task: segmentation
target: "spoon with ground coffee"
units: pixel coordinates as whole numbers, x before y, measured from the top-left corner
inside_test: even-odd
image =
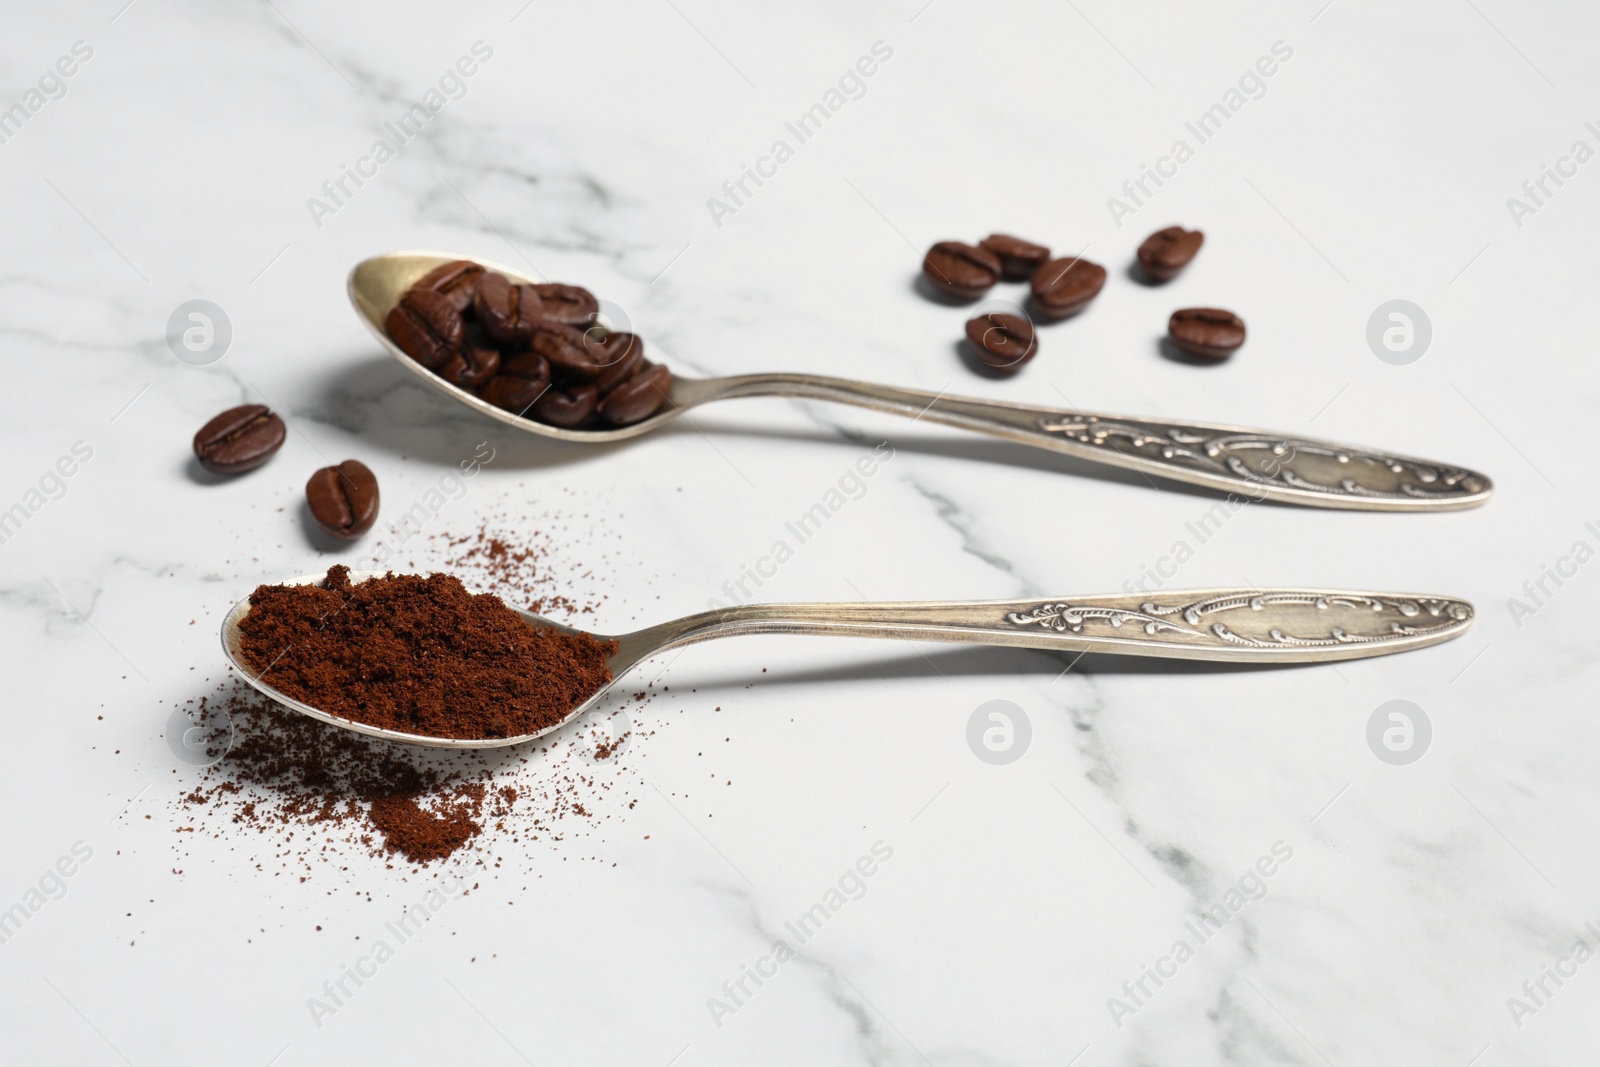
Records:
[[[750,634],[802,634],[968,643],[1231,663],[1301,664],[1365,658],[1416,649],[1457,637],[1472,623],[1474,608],[1460,599],[1405,594],[1303,590],[1218,590],[981,602],[753,604],[703,612],[618,636],[589,634],[469,591],[452,575],[396,575],[335,568],[259,589],[228,612],[220,631],[225,654],[253,687],[294,710],[340,727],[403,743],[454,748],[487,748],[521,744],[553,731],[593,708],[607,690],[641,662],[668,649],[716,638]]]
[[[540,283],[506,266],[445,253],[410,251],[372,257],[359,263],[349,276],[347,293],[360,316],[392,356],[452,399],[526,432],[563,440],[596,443],[631,438],[656,429],[702,403],[738,397],[779,396],[831,401],[941,423],[1119,468],[1262,500],[1330,508],[1383,511],[1446,511],[1479,506],[1489,498],[1493,483],[1478,471],[1372,449],[1225,425],[1110,415],[959,397],[808,374],[766,373],[704,379],[684,377],[642,360],[643,343],[629,334],[591,327],[594,298],[579,287]],[[409,320],[391,323],[390,316],[419,281],[428,292],[403,310]],[[392,325],[404,327],[412,349],[424,346],[426,363],[407,353],[389,332]],[[621,351],[585,367],[580,357],[589,348]],[[578,369],[570,390],[552,386],[562,367]],[[612,371],[631,380],[619,386],[610,381]],[[599,400],[609,387],[617,396]]]

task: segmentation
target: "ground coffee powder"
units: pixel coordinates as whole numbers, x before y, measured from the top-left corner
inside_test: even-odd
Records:
[[[320,585],[262,585],[251,595],[251,609],[240,625],[240,654],[245,664],[281,692],[340,717],[385,729],[443,738],[484,739],[529,735],[555,725],[612,679],[606,662],[617,646],[586,634],[531,627],[494,595],[471,593],[452,575],[389,575],[352,585],[346,566],[334,565]]]
[[[546,740],[512,749],[447,750],[395,745],[288,712],[234,677],[207,694],[185,702],[193,719],[203,723],[219,761],[199,770],[199,778],[173,801],[180,859],[197,860],[191,844],[199,836],[244,849],[254,867],[275,876],[299,876],[299,881],[351,869],[359,855],[420,866],[451,857],[484,868],[529,869],[547,848],[565,859],[600,859],[570,849],[634,807],[630,789],[643,783],[618,760],[636,730],[619,704]],[[633,694],[631,713],[637,715],[657,694]]]
[[[209,764],[169,805],[173,831],[173,874],[197,863],[247,864],[261,877],[327,883],[330,893],[353,892],[371,901],[384,883],[371,879],[366,857],[376,858],[403,880],[405,867],[447,862],[474,870],[486,889],[497,882],[522,883],[551,871],[550,861],[616,864],[603,853],[647,790],[636,764],[647,756],[641,742],[669,724],[660,712],[646,712],[668,688],[652,683],[626,695],[613,691],[588,718],[533,744],[489,750],[451,750],[395,745],[288,712],[233,676],[206,692],[178,701],[190,721],[206,724]],[[602,578],[616,565],[636,566],[630,555],[619,550],[615,508],[591,509],[604,488],[579,494],[563,488],[550,505],[507,507],[506,498],[487,503],[491,514],[466,528],[442,528],[404,544],[407,571],[448,570],[466,583],[533,611],[568,618],[595,614],[608,598]],[[612,606],[627,619],[630,608]]]

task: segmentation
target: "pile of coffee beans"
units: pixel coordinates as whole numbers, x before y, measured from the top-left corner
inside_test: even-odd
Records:
[[[1050,247],[1014,236],[996,233],[973,245],[958,241],[939,241],[928,250],[922,265],[924,278],[933,289],[956,300],[977,300],[1000,281],[1029,281],[1031,311],[1043,319],[1066,319],[1084,310],[1103,289],[1108,275],[1104,267],[1078,256],[1051,259]],[[992,310],[972,318],[966,325],[967,342],[977,359],[993,370],[1014,374],[1037,353],[1039,346],[1033,321],[1027,316]],[[1174,312],[1168,323],[1168,341],[1181,352],[1208,360],[1224,360],[1245,343],[1244,321],[1228,310],[1194,307]],[[1141,275],[1154,285],[1168,282],[1184,271],[1204,243],[1204,233],[1173,225],[1149,235],[1134,255]]]
[[[404,353],[446,381],[506,411],[563,429],[596,429],[634,424],[656,413],[668,399],[672,372],[644,358],[644,341],[630,333],[613,330],[600,323],[598,301],[586,288],[556,283],[518,284],[471,261],[459,260],[441,265],[416,281],[386,318],[387,334]]]

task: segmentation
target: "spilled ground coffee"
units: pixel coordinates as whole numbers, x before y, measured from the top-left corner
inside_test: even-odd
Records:
[[[340,717],[384,729],[442,738],[485,739],[527,735],[555,725],[612,679],[607,660],[617,647],[584,634],[530,626],[494,595],[469,593],[457,578],[447,575],[389,575],[352,585],[347,567],[334,565],[320,585],[261,586],[251,595],[251,609],[240,624],[240,655],[245,664],[284,694]]]
[[[353,854],[366,854],[420,865],[447,858],[487,834],[482,864],[522,866],[507,849],[585,838],[598,820],[593,814],[609,806],[607,820],[632,807],[628,778],[615,761],[615,749],[633,731],[625,712],[613,707],[592,729],[581,724],[546,741],[511,750],[475,751],[427,749],[391,744],[285,711],[234,678],[188,704],[193,715],[218,725],[219,761],[203,769],[193,788],[175,801],[185,843],[203,835],[243,848],[257,869],[306,879],[330,870],[347,870]],[[186,843],[179,855],[194,858]],[[635,714],[648,701],[634,700]]]

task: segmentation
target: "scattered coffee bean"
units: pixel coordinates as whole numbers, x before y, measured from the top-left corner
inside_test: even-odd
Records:
[[[1204,234],[1199,231],[1188,231],[1179,226],[1173,226],[1154,232],[1137,249],[1137,260],[1144,274],[1155,281],[1166,281],[1176,276],[1196,256],[1204,241]]]
[[[386,319],[386,331],[400,349],[426,368],[433,369],[444,364],[464,339],[464,324],[462,316],[448,297],[432,290],[414,288],[407,291]]]
[[[414,288],[435,291],[449,299],[458,312],[464,312],[472,303],[479,282],[485,273],[485,268],[468,260],[458,260],[441,265],[426,274],[414,284]]]
[[[586,326],[591,323],[598,311],[598,302],[591,292],[581,287],[557,283],[545,283],[530,287],[539,295],[544,306],[543,317],[546,322],[572,326]]]
[[[1193,355],[1215,359],[1225,359],[1242,346],[1246,338],[1245,324],[1238,316],[1228,310],[1208,308],[1192,308],[1175,311],[1169,319],[1168,334],[1171,341],[1177,348]]]
[[[540,324],[544,309],[541,298],[533,286],[514,284],[498,273],[485,274],[478,284],[473,306],[477,320],[492,340],[503,345],[514,345],[528,341]]]
[[[980,247],[991,252],[999,258],[1003,269],[1003,277],[1008,280],[1029,280],[1037,268],[1049,260],[1050,256],[1048,247],[1008,235],[995,233],[980,242]]]
[[[966,334],[979,359],[992,368],[1014,372],[1035,355],[1038,347],[1034,327],[1026,318],[1008,313],[992,312],[969,320],[966,325]]]
[[[1002,274],[1001,260],[994,252],[957,241],[941,241],[932,246],[926,255],[923,264],[923,271],[930,284],[946,294],[965,299],[975,299],[992,287]]]
[[[597,408],[598,394],[594,385],[581,385],[566,389],[550,389],[534,403],[533,414],[537,420],[553,426],[564,428],[578,428],[592,416]]]
[[[377,517],[379,505],[379,489],[375,474],[360,461],[351,459],[334,466],[320,469],[311,476],[306,487],[306,497],[313,518],[321,529],[330,536],[343,540],[354,540],[371,528]]]
[[[206,423],[193,437],[193,449],[202,467],[215,473],[234,474],[249,471],[265,463],[282,445],[286,436],[286,428],[282,419],[263,405],[247,404],[224,411]]]
[[[638,422],[654,414],[666,401],[671,385],[671,374],[667,366],[655,364],[639,372],[625,382],[614,387],[599,408],[600,416],[612,424],[620,426]]]
[[[1041,310],[1051,317],[1065,317],[1080,311],[1102,290],[1108,272],[1101,266],[1078,257],[1067,257],[1049,261],[1038,268],[1031,279],[1031,290],[1034,301]]]

